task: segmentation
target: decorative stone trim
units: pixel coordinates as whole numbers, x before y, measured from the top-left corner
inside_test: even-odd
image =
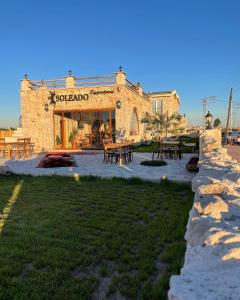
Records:
[[[202,143],[202,150],[199,163],[199,172],[192,181],[192,188],[195,193],[194,202],[193,206],[190,212],[185,238],[187,242],[187,249],[185,255],[185,262],[183,267],[179,276],[172,276],[170,282],[170,289],[168,293],[169,300],[200,300],[207,299],[211,300],[232,299],[240,299],[240,189],[240,165],[227,154],[227,150],[219,145],[219,140],[214,133],[211,137],[211,130],[201,134],[209,137],[205,141],[214,140],[218,145],[211,143],[211,148],[208,147],[209,143]]]

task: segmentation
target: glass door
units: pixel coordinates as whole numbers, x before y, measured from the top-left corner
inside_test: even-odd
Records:
[[[59,113],[54,113],[54,145],[56,149],[60,149],[63,148],[63,129],[62,114],[61,112]]]
[[[104,111],[102,112],[101,113],[101,119],[100,136],[100,142],[101,146],[103,144],[102,140],[104,139],[108,139],[112,137],[111,119],[111,111]]]
[[[106,111],[90,111],[62,112],[54,112],[54,140],[55,148],[60,149],[68,149],[97,148],[101,148],[103,143],[103,139],[113,138],[113,141],[115,141],[115,111],[110,110]]]

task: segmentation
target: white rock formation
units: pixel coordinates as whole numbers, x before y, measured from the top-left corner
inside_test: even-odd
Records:
[[[194,203],[191,211],[190,211],[185,238],[187,242],[187,249],[185,255],[185,262],[183,267],[179,276],[172,276],[170,282],[170,289],[168,295],[169,300],[236,300],[240,299],[240,165],[229,156],[226,149],[218,147],[218,148],[202,154],[199,163],[200,168],[199,172],[192,182],[192,187],[195,194]]]

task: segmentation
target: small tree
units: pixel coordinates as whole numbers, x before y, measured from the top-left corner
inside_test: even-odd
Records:
[[[218,127],[221,123],[220,119],[218,118],[217,117],[214,121],[213,126],[214,128]]]
[[[151,132],[152,140],[155,144],[160,141],[160,142],[166,137],[169,135],[177,135],[183,132],[185,130],[182,126],[182,118],[181,114],[175,113],[169,116],[168,113],[163,114],[156,112],[158,113],[154,114],[146,113],[144,117],[142,118],[141,122],[146,124],[146,130]]]

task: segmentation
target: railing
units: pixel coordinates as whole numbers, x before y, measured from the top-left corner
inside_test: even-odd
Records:
[[[85,77],[73,77],[74,81],[74,85],[75,87],[98,86],[111,86],[116,84],[116,77],[115,75],[111,75],[109,76],[105,76]],[[66,81],[63,77],[59,79],[47,80],[32,80],[30,81],[32,90],[37,90],[43,87],[51,89],[64,88],[66,88]]]
[[[138,86],[138,84],[134,84],[130,81],[127,79],[126,80],[126,86],[130,89],[136,93],[139,93]],[[148,94],[143,92],[142,96],[147,100],[149,100],[149,98]]]
[[[136,92],[138,92],[138,86],[137,85],[132,83],[132,82],[127,79],[126,80],[126,85],[131,89]]]
[[[73,79],[70,81],[71,87],[79,88],[80,87],[102,86],[111,86],[116,85],[116,74],[111,74],[113,75],[103,76],[79,77],[67,77]],[[30,80],[30,89],[35,90],[42,89],[40,88],[54,89],[63,88],[67,88],[67,78],[58,78],[60,79],[46,80]],[[138,94],[139,94],[139,88],[138,84],[134,84],[126,78],[126,85],[129,89]],[[143,92],[142,97],[146,99],[144,100],[149,100],[149,95]]]
[[[46,87],[51,89],[52,88],[65,88],[66,86],[65,79],[64,79],[60,78],[62,79],[46,80],[31,80],[31,86],[33,90],[36,90],[42,87]]]
[[[116,76],[114,75],[110,75],[108,76],[104,76],[86,77],[75,77],[75,85],[76,87],[89,86],[96,86],[101,85],[108,86],[115,85],[116,83]]]

